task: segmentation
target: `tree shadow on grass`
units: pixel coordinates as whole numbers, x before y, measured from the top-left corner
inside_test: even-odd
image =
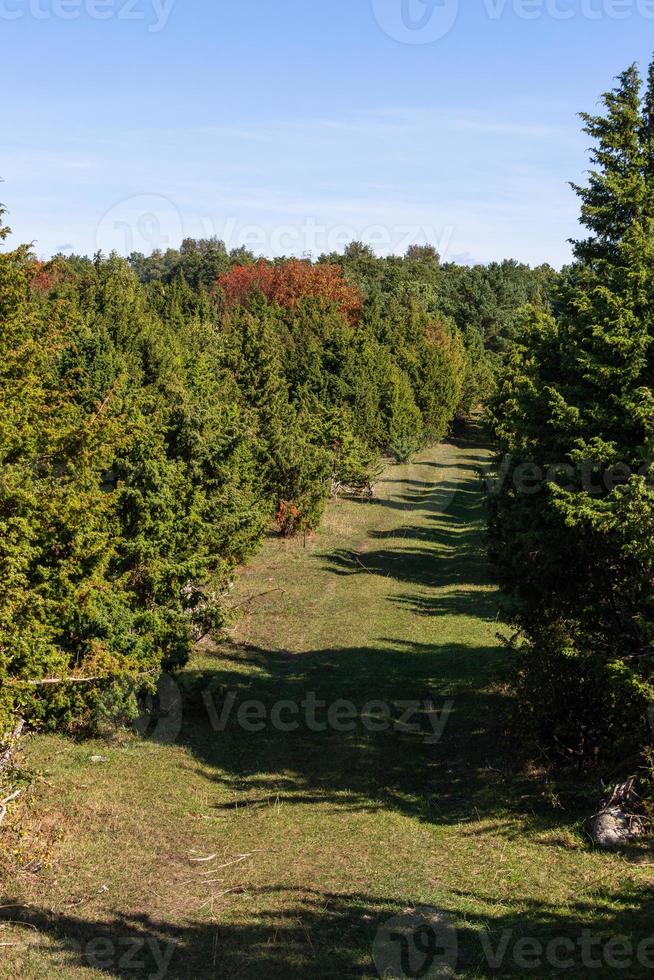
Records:
[[[322,557],[325,569],[339,576],[358,576],[366,574],[387,578],[390,584],[409,584],[435,590],[455,585],[461,586],[490,585],[490,579],[486,558],[483,552],[478,546],[478,536],[471,532],[450,532],[446,529],[439,531],[416,528],[403,528],[404,536],[388,535],[386,539],[398,543],[395,547],[364,551],[352,549],[340,549]],[[404,544],[419,541],[431,542],[438,532],[440,549],[437,553],[428,548],[408,547]],[[466,536],[470,539],[468,546]]]
[[[185,673],[185,721],[181,739],[219,789],[215,803],[217,809],[271,805],[282,800],[292,805],[316,803],[344,811],[393,810],[433,824],[467,823],[485,817],[505,818],[537,831],[557,825],[571,815],[551,808],[538,785],[526,775],[517,775],[513,747],[502,737],[512,697],[495,682],[507,668],[505,653],[495,647],[482,648],[453,643],[439,650],[428,644],[395,641],[393,646],[328,649],[299,655],[250,647],[234,647],[219,651],[214,669]]]
[[[428,617],[437,616],[474,616],[478,619],[490,622],[495,621],[501,630],[502,624],[498,610],[497,596],[494,592],[463,587],[459,588],[454,587],[438,595],[426,595],[422,594],[400,595],[391,597],[392,602],[416,615]]]
[[[277,797],[316,802],[350,810],[383,807],[433,823],[450,824],[501,815],[535,828],[556,825],[562,817],[543,802],[540,786],[517,774],[514,747],[501,739],[513,704],[507,686],[501,686],[508,669],[507,653],[493,644],[456,642],[437,644],[401,641],[391,635],[358,647],[320,649],[295,656],[292,651],[232,646],[218,651],[214,669],[183,675],[188,690],[184,741],[201,764],[214,772],[223,794],[216,804],[253,800],[257,806]],[[444,488],[428,488],[427,502],[416,524],[400,529],[399,546],[363,552],[344,550],[317,557],[334,573],[345,576],[371,574],[389,579],[389,599],[424,615],[467,615],[481,623],[495,613],[483,548],[483,506],[476,481],[466,477],[458,486],[447,510],[432,513],[427,503]],[[326,710],[346,700],[357,714],[349,730],[340,730]],[[247,719],[239,712],[244,701],[256,702],[263,713],[255,730],[245,730]],[[307,697],[322,704],[318,731],[309,723]],[[272,722],[273,708],[284,702],[282,726]],[[380,704],[387,716],[375,726]],[[407,719],[405,701],[417,705]],[[397,585],[415,587],[397,595]]]
[[[626,888],[616,893],[600,891],[592,902],[574,901],[565,910],[545,901],[509,900],[498,903],[469,889],[450,892],[437,910],[444,917],[426,937],[409,926],[403,942],[397,930],[386,927],[390,918],[411,913],[413,907],[390,897],[275,885],[243,889],[242,897],[233,895],[214,911],[214,921],[185,920],[180,923],[138,915],[115,914],[98,922],[83,915],[23,906],[6,897],[0,915],[0,921],[22,922],[23,931],[11,934],[25,940],[19,956],[24,965],[13,975],[38,975],[28,965],[43,969],[46,962],[74,977],[82,969],[119,977],[232,980],[331,980],[378,977],[375,959],[382,938],[399,961],[403,945],[408,951],[411,974],[485,978],[573,976],[577,979],[626,977],[636,980],[653,975],[654,953],[651,894]],[[455,972],[424,973],[431,949],[433,969],[444,963]],[[474,904],[485,911],[459,913]]]
[[[318,556],[326,570],[340,576],[369,574],[385,577],[392,581],[436,589],[452,585],[488,585],[491,581],[485,538],[481,532],[480,521],[462,521],[455,515],[440,515],[429,517],[421,523],[403,525],[394,529],[368,532],[370,539],[384,542],[388,547],[371,550],[341,549]]]
[[[414,491],[402,498],[417,518],[416,522],[389,529],[368,531],[369,539],[384,542],[385,547],[372,550],[340,549],[320,557],[326,569],[339,576],[358,576],[368,574],[385,578],[395,585],[411,585],[419,588],[413,593],[401,593],[389,597],[393,602],[421,616],[464,615],[484,621],[498,619],[499,598],[491,586],[491,574],[487,556],[485,530],[485,503],[476,480],[467,478],[457,482],[435,485],[425,481],[420,492]]]
[[[350,502],[364,504],[373,510],[377,507],[406,511],[414,511],[432,515],[444,514],[457,509],[461,512],[463,502],[476,505],[479,511],[483,505],[480,496],[480,478],[467,477],[463,479],[437,480],[402,480],[397,482],[410,487],[406,493],[394,492],[387,496],[379,496],[371,500],[360,498],[350,498]],[[467,495],[469,500],[465,501]]]

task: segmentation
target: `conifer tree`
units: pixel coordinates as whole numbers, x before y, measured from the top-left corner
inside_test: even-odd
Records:
[[[581,200],[581,221],[592,233],[588,239],[574,242],[576,258],[591,265],[602,261],[616,263],[618,245],[635,222],[641,218],[645,184],[643,169],[643,150],[641,137],[642,111],[640,95],[642,83],[637,66],[632,65],[618,77],[616,87],[603,95],[604,115],[581,114],[585,132],[597,143],[591,151],[591,161],[595,167],[590,171],[588,186],[572,185]]]
[[[581,757],[598,752],[617,754],[647,737],[647,699],[654,696],[651,644],[654,619],[651,584],[654,568],[654,539],[636,532],[636,512],[644,530],[652,526],[654,491],[646,467],[654,449],[654,406],[650,368],[654,335],[654,252],[652,179],[648,169],[648,98],[641,104],[639,75],[633,66],[619,77],[617,87],[604,96],[605,115],[584,117],[586,129],[597,141],[589,186],[578,190],[589,238],[575,244],[577,260],[557,298],[558,318],[534,309],[500,379],[493,415],[502,450],[511,455],[513,469],[493,503],[494,544],[504,582],[517,602],[516,615],[530,642],[521,685],[531,725],[545,743]],[[519,487],[525,463],[542,474],[541,486]]]
[[[403,463],[408,462],[421,445],[422,439],[422,419],[414,398],[408,376],[398,368],[394,366],[390,376],[384,409],[388,420],[388,444],[387,449],[397,461]]]

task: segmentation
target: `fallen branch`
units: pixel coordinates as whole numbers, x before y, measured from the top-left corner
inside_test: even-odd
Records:
[[[246,860],[256,853],[263,853],[265,849],[257,849],[253,851],[246,853],[240,855],[236,858],[225,863],[217,866],[214,870],[225,868],[242,862],[242,861]]]
[[[279,592],[285,594],[285,590],[281,588],[275,588],[249,597],[233,606],[227,606],[226,608],[231,611],[239,608],[257,599]]]
[[[21,718],[18,722],[14,731],[3,739],[3,744],[7,746],[0,755],[0,772],[11,764],[16,746],[25,725],[25,721]]]
[[[61,684],[66,683],[87,683],[96,682],[100,680],[108,679],[107,676],[93,676],[95,677],[75,678],[77,677],[63,678],[46,678],[37,680],[25,679],[18,679],[6,682],[6,686],[44,686]]]
[[[348,484],[341,481],[333,480],[330,489],[330,496],[335,497],[342,495],[345,497],[352,497],[371,500],[375,497],[375,488],[373,482],[362,482],[358,484]]]
[[[17,679],[5,681],[5,686],[31,686],[36,687],[70,683],[75,684],[93,683],[101,681],[107,681],[115,679],[116,675],[98,675],[87,677],[77,677],[73,676],[65,678],[47,678],[35,680],[27,679]],[[151,670],[129,675],[132,678],[138,678],[147,676],[151,676],[160,671]]]
[[[22,790],[18,789],[5,798],[4,800],[0,801],[0,824],[3,822],[7,814],[7,804],[8,804],[22,794]]]
[[[96,894],[80,898],[74,902],[63,906],[63,909],[67,910],[77,908],[82,905],[87,904],[104,892],[108,891],[108,886],[105,884],[100,887]]]
[[[225,868],[240,863],[258,853],[264,853],[266,849],[260,848],[252,851],[240,854],[235,858],[215,867],[208,872],[203,873],[205,874],[213,874],[217,870]],[[207,857],[190,858],[190,862],[209,862],[215,860],[218,855],[215,853]]]
[[[635,791],[636,776],[631,776],[626,781],[616,784],[611,787],[610,793],[604,805],[604,808],[619,805],[627,805],[636,803],[638,797]]]

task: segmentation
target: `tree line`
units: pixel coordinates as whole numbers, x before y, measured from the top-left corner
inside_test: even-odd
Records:
[[[403,462],[422,446],[444,437],[455,419],[487,397],[500,356],[518,327],[517,309],[526,302],[546,306],[556,275],[547,267],[533,270],[512,262],[469,268],[441,263],[433,248],[413,248],[403,257],[379,258],[358,242],[339,255],[268,261],[214,240],[186,240],[179,249],[145,256],[62,256],[40,263],[25,245],[0,253],[0,727],[5,731],[17,714],[44,726],[92,729],[108,718],[135,716],[139,696],[164,671],[184,665],[197,638],[223,626],[229,617],[229,589],[237,567],[255,553],[268,528],[286,536],[316,529],[333,488],[365,486],[383,455]]]

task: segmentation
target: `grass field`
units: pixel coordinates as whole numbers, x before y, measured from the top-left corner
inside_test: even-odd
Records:
[[[171,740],[122,736],[112,741],[77,742],[54,736],[35,736],[26,748],[25,765],[39,774],[27,799],[3,825],[5,891],[0,912],[0,976],[5,977],[165,976],[288,979],[377,977],[373,956],[388,918],[424,905],[442,911],[457,933],[456,973],[438,972],[439,950],[430,971],[418,969],[426,957],[411,958],[412,976],[649,976],[654,970],[654,944],[630,955],[614,939],[624,933],[640,941],[654,934],[653,871],[647,857],[602,853],[589,844],[577,796],[518,769],[507,737],[506,652],[498,639],[498,598],[485,561],[483,497],[478,472],[487,452],[472,436],[425,452],[413,465],[388,469],[374,501],[341,500],[331,504],[322,531],[308,542],[270,539],[233,594],[242,614],[228,641],[203,647],[180,681],[185,696],[180,732],[175,713],[154,734]]]

